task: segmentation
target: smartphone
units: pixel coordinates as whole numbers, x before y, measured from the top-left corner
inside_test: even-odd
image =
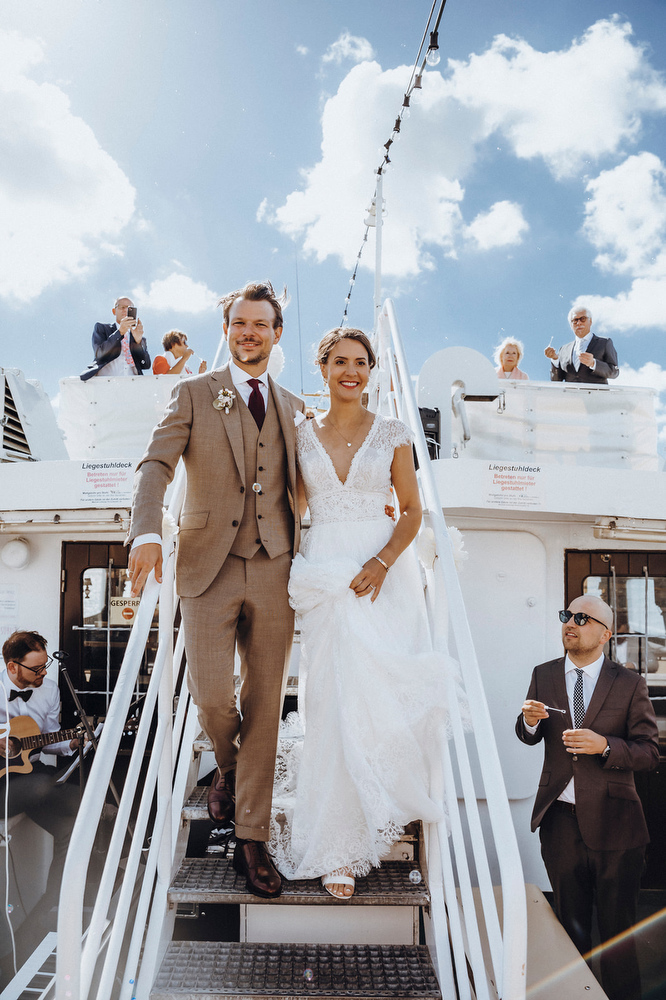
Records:
[[[133,306],[129,307],[128,306],[127,314],[127,318],[129,318],[135,320],[137,317],[137,308]]]

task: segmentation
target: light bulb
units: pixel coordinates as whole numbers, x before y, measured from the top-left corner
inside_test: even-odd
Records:
[[[426,56],[426,61],[429,66],[434,67],[438,65],[440,61],[440,56],[438,42],[438,33],[436,30],[430,33],[429,47]]]

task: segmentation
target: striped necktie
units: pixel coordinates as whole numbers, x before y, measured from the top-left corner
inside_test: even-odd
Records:
[[[585,714],[585,710],[583,686],[583,677],[584,671],[580,668],[575,668],[577,676],[574,688],[573,695],[574,723],[574,728],[581,729]]]

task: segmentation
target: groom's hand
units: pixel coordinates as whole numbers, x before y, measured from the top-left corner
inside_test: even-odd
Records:
[[[130,553],[128,565],[131,582],[131,596],[135,597],[140,594],[152,570],[155,569],[155,577],[158,583],[162,583],[162,546],[157,543],[148,542],[139,546],[134,547]]]

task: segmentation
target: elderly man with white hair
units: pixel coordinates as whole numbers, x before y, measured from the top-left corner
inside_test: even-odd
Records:
[[[591,332],[592,316],[586,307],[574,307],[569,311],[568,320],[575,335],[574,340],[557,350],[548,345],[544,353],[551,361],[551,380],[584,383],[607,384],[608,379],[616,378],[619,374],[617,354],[611,339],[598,337]]]

